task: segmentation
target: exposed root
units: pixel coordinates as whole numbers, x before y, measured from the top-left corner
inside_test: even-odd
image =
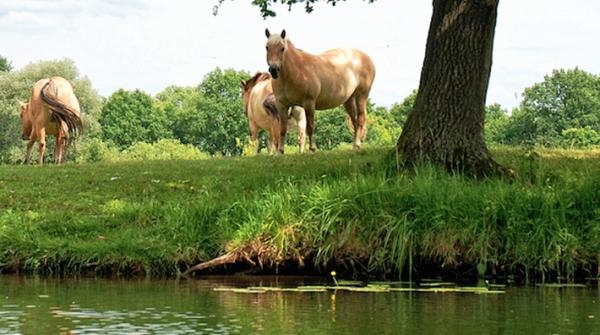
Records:
[[[280,263],[283,260],[281,256],[273,246],[266,243],[263,240],[259,239],[249,244],[238,247],[231,251],[225,254],[210,260],[195,265],[184,272],[182,276],[186,277],[193,272],[203,270],[217,266],[229,264],[234,264],[242,261],[254,266],[258,266],[262,268],[265,263],[271,265]]]
[[[191,272],[199,271],[216,266],[228,264],[232,264],[238,261],[239,256],[235,252],[231,252],[208,261],[197,264],[184,272],[182,276],[187,277]]]

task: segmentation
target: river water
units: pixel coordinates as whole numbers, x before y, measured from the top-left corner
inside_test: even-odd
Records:
[[[33,277],[0,276],[0,334],[279,334],[514,334],[600,334],[600,290],[596,287],[509,287],[501,294],[410,292],[395,292],[377,293],[342,291],[310,292],[279,292],[245,293],[217,290],[224,287],[284,286],[325,284],[326,280],[315,278],[288,278],[243,276],[213,277],[189,280],[116,280],[94,279],[53,279]]]

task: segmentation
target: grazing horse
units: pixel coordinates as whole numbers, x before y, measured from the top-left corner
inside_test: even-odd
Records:
[[[244,107],[249,123],[252,141],[256,144],[256,154],[260,149],[260,144],[258,141],[258,132],[260,128],[266,130],[269,134],[267,149],[270,154],[273,147],[279,148],[280,138],[280,127],[279,125],[280,117],[275,105],[275,98],[272,92],[271,77],[268,73],[263,73],[259,72],[250,79],[241,82],[242,94]],[[292,117],[287,119],[287,128],[297,127],[298,137],[299,153],[304,153],[305,141],[306,118],[303,108],[296,106],[289,108],[289,116]]]
[[[355,49],[334,49],[326,51],[319,55],[313,55],[296,48],[286,36],[285,29],[279,34],[271,34],[267,28],[265,32],[268,39],[266,44],[267,62],[271,74],[273,78],[272,82],[273,92],[276,98],[277,108],[284,121],[286,115],[283,111],[294,105],[302,106],[306,112],[307,124],[307,133],[309,137],[311,152],[316,150],[314,135],[314,111],[333,108],[343,104],[353,126],[354,132],[354,148],[360,148],[362,139],[365,133],[365,126],[367,115],[366,106],[368,97],[375,75],[375,67],[373,61],[364,53]],[[286,122],[281,122],[281,140],[278,152],[283,153],[283,147],[281,143],[285,140]]]
[[[46,148],[46,134],[54,135],[56,139],[54,162],[60,165],[68,136],[75,138],[79,135],[83,126],[80,114],[80,107],[71,85],[67,80],[61,77],[52,77],[37,81],[33,86],[31,96],[27,103],[21,103],[21,117],[23,125],[22,139],[28,140],[24,164],[30,163],[32,149],[35,142],[39,141],[39,150],[38,163],[43,164],[44,153]]]

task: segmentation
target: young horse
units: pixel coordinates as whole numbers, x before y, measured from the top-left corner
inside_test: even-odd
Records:
[[[258,141],[258,133],[259,129],[263,129],[269,132],[269,136],[267,150],[271,154],[273,146],[279,149],[280,137],[280,129],[279,122],[280,118],[276,108],[274,96],[272,93],[271,76],[267,73],[259,73],[248,80],[241,82],[242,94],[245,112],[248,118],[252,141],[256,144],[256,154],[260,149],[260,144]],[[288,111],[291,118],[287,119],[287,128],[297,127],[299,152],[304,153],[305,139],[306,119],[304,111],[301,107],[295,106]]]
[[[272,84],[277,103],[277,108],[285,121],[286,113],[281,113],[291,106],[298,105],[305,109],[307,121],[307,131],[309,138],[311,151],[317,150],[313,135],[314,131],[314,110],[330,109],[343,104],[354,128],[354,148],[360,148],[362,139],[365,133],[366,113],[366,103],[375,75],[375,66],[369,56],[357,49],[335,49],[327,51],[319,55],[313,55],[296,48],[286,36],[285,29],[279,34],[272,34],[266,29],[267,42],[266,46],[269,71],[273,77]],[[281,130],[282,141],[278,150],[283,154],[283,148],[281,144],[284,140],[286,131],[285,123],[282,123]]]
[[[48,79],[41,79],[33,85],[32,92],[29,102],[21,104],[21,117],[23,125],[22,139],[28,140],[26,156],[24,162],[26,164],[30,163],[32,147],[36,140],[39,141],[39,150],[38,163],[42,165],[46,144],[46,134],[54,135],[56,139],[54,162],[58,164],[62,162],[62,157],[68,134],[75,139],[82,130],[82,121],[80,115],[80,108],[79,103],[73,92],[72,87],[68,81],[61,77],[53,77]]]

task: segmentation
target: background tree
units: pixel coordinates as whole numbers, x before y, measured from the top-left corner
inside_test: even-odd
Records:
[[[10,72],[12,69],[12,62],[8,61],[8,59],[0,55],[0,73],[3,72]]]
[[[102,112],[99,121],[102,128],[103,137],[104,141],[114,144],[120,149],[125,149],[138,142],[152,143],[158,140],[172,137],[168,118],[162,110],[154,107],[152,97],[140,90],[128,91],[121,89],[110,96],[102,108]]]
[[[485,129],[485,139],[487,143],[502,144],[507,144],[506,137],[505,137],[507,125],[509,120],[509,116],[507,111],[501,107],[501,105],[497,103],[486,106]]]
[[[231,155],[241,155],[249,133],[247,120],[244,113],[240,90],[240,81],[250,79],[250,74],[244,71],[238,71],[231,69],[224,70],[217,68],[205,76],[197,88],[184,90],[173,89],[167,94],[170,98],[166,99],[167,93],[161,95],[158,100],[167,108],[175,111],[173,129],[174,136],[184,144],[193,144],[202,151],[212,154]]]
[[[175,119],[179,114],[192,112],[195,105],[198,99],[202,94],[199,89],[200,88],[194,87],[169,86],[155,96],[155,100],[154,102],[155,106],[163,111],[169,119]]]
[[[410,113],[396,145],[397,150],[402,154],[405,163],[409,168],[423,160],[427,160],[451,170],[456,170],[479,176],[485,176],[495,174],[504,174],[508,171],[493,160],[485,144],[484,132],[485,103],[491,68],[494,36],[499,0],[433,0],[433,12],[426,44],[426,49],[419,87],[414,107]],[[276,15],[271,6],[277,0],[257,0],[252,3],[259,7],[264,17]],[[300,1],[296,0],[285,0],[290,7],[302,1],[307,12],[313,11],[312,5],[319,0]],[[326,0],[333,5],[341,0]]]
[[[240,82],[247,79],[252,76],[246,71],[238,71],[230,68],[223,70],[218,67],[216,69],[206,74],[203,79],[198,88],[206,98],[219,100],[222,101],[241,101],[241,95]]]
[[[341,106],[332,109],[317,111],[315,114],[315,140],[318,148],[329,150],[338,146],[342,143],[352,143],[354,140],[347,118],[346,110]],[[288,136],[288,144],[296,144],[296,136]],[[366,127],[368,128],[370,124]]]
[[[525,89],[523,95],[523,100],[518,111],[514,112],[508,123],[506,131],[510,144],[534,144],[546,146],[558,146],[564,141],[563,132],[569,129],[574,129],[569,132],[570,143],[575,143],[572,138],[576,133],[587,137],[585,129],[589,129],[600,133],[600,77],[576,68],[571,70],[554,70],[551,75],[545,76],[543,82],[535,84]],[[577,129],[583,129],[578,133]]]
[[[380,106],[375,106],[369,102],[368,105],[369,115],[368,113],[367,132],[365,142],[370,144],[381,145],[393,145],[401,132],[403,124],[402,117],[398,115],[398,110],[394,110],[393,107],[388,110],[387,108]],[[395,104],[393,106],[397,106],[400,104]]]
[[[22,69],[8,72],[0,72],[0,125],[0,162],[7,163],[20,161],[24,155],[25,144],[21,139],[21,125],[19,103],[26,101],[30,98],[32,85],[40,79],[55,76],[61,76],[70,81],[74,88],[75,93],[80,103],[84,126],[83,140],[98,130],[97,117],[99,113],[102,100],[87,77],[81,76],[73,61],[68,59],[45,61],[29,64]],[[66,160],[73,159],[75,146],[70,146],[66,153]],[[47,154],[52,160],[54,141],[49,139]]]
[[[406,121],[408,115],[413,109],[417,94],[417,90],[415,88],[401,103],[395,103],[390,107],[390,112],[394,119],[397,124],[403,125]]]

